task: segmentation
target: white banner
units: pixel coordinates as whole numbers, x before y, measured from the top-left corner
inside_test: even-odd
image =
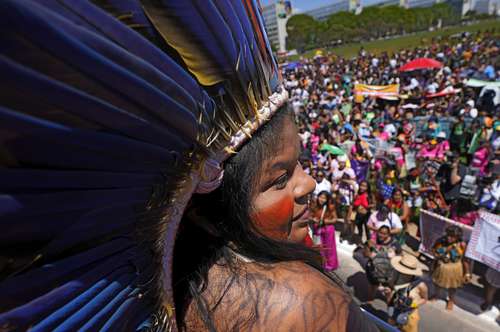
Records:
[[[473,232],[466,251],[466,256],[477,261],[479,261],[500,272],[500,216],[483,211],[480,211],[480,216],[475,223]]]

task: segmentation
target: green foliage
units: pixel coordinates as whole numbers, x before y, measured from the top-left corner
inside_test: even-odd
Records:
[[[314,44],[316,40],[316,35],[319,31],[320,26],[321,24],[315,20],[310,16],[302,14],[298,14],[300,15],[295,15],[290,18],[287,23],[287,48],[292,49],[304,50]]]
[[[351,43],[331,48],[324,49],[325,53],[332,50],[335,55],[350,58],[357,55],[362,47],[367,51],[371,53],[378,54],[385,52],[391,53],[396,52],[402,49],[407,49],[417,47],[423,47],[431,45],[436,38],[443,39],[447,39],[454,35],[464,32],[476,33],[482,31],[493,31],[500,39],[500,20],[496,19],[484,20],[474,24],[461,26],[455,26],[433,31],[426,31],[394,38],[364,42]],[[298,60],[300,56],[313,57],[315,53],[315,49],[300,55],[290,57],[290,61]]]
[[[349,12],[340,12],[332,15],[324,22],[319,22],[304,14],[292,16],[287,23],[287,49],[296,49],[300,52],[314,48],[331,46],[339,40],[343,42],[353,42],[366,41],[386,37],[428,30],[432,27],[453,25],[460,22],[460,14],[453,9],[449,4],[441,3],[425,8],[405,9],[397,5],[383,7],[373,6],[365,8],[359,15]]]

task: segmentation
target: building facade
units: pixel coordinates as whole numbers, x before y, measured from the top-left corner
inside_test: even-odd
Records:
[[[338,12],[345,11],[349,11],[352,5],[350,0],[337,0],[331,4],[320,7],[303,13],[310,16],[319,21],[327,20],[329,16]]]
[[[292,14],[292,8],[291,1],[285,1],[281,0],[262,7],[262,11],[264,23],[268,38],[270,42],[276,50],[281,51],[286,51],[286,39],[287,35],[286,28],[286,24],[288,19]]]

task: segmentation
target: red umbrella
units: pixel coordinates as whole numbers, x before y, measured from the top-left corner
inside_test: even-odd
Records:
[[[431,69],[444,67],[442,63],[436,60],[428,58],[418,58],[403,65],[399,70],[403,72],[416,70],[423,69]]]

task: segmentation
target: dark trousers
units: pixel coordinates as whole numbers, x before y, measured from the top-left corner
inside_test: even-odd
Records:
[[[363,229],[364,229],[366,236],[367,240],[370,239],[370,231],[367,224],[369,217],[369,213],[363,214],[365,215],[357,213],[356,215],[355,222],[361,242],[362,242],[363,233]]]
[[[349,206],[340,205],[338,209],[338,217],[344,220],[343,221],[343,222],[340,235],[340,240],[350,240],[352,236],[350,228],[350,222],[347,218],[348,210],[349,210]]]

